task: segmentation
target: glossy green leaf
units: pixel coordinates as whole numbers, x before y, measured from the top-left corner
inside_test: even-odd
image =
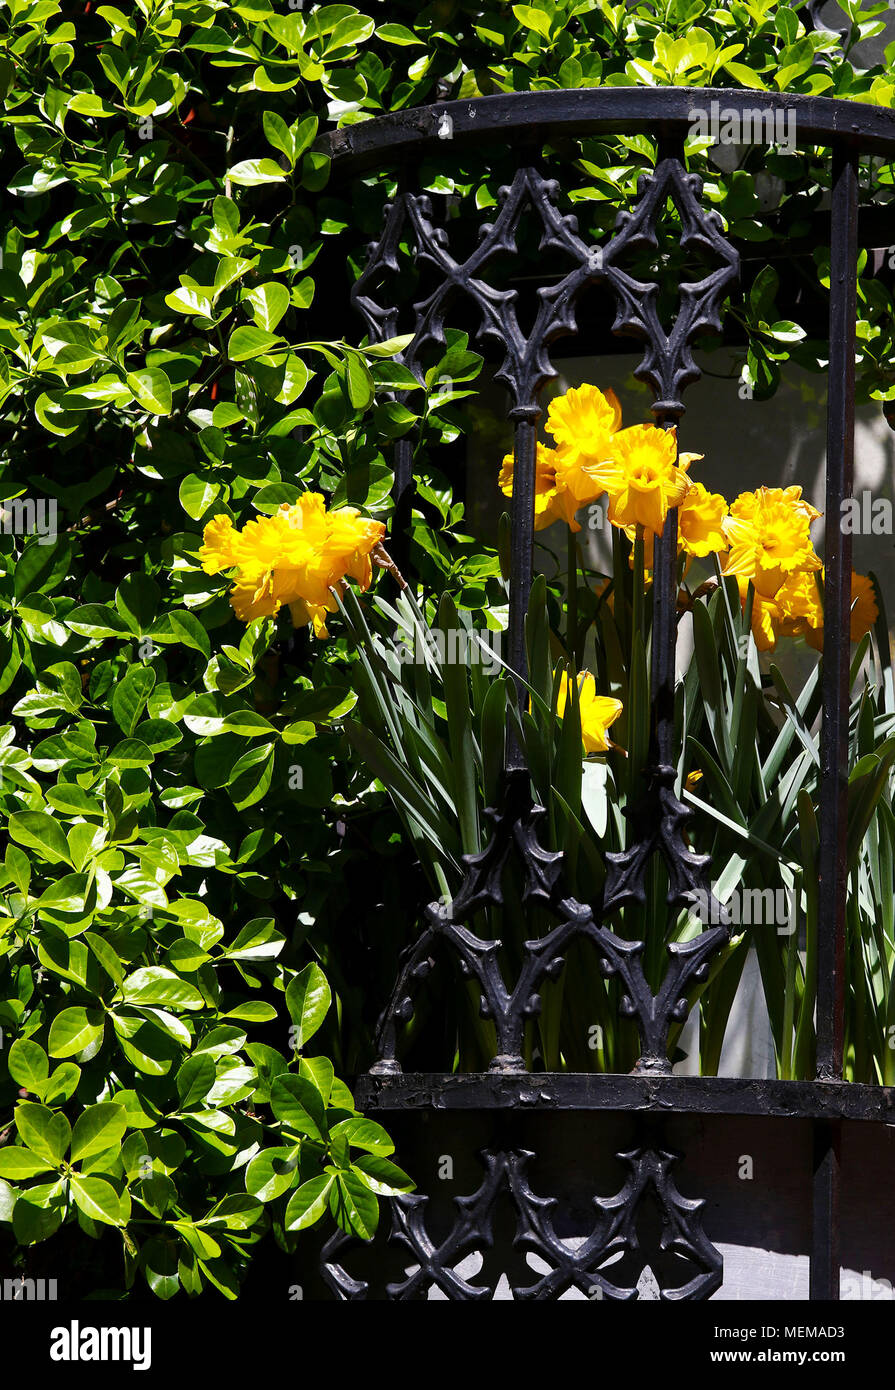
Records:
[[[50,1056],[57,1058],[64,1058],[76,1056],[92,1047],[101,1039],[104,1029],[104,1017],[100,1011],[87,1009],[82,1006],[72,1006],[62,1010],[54,1019],[50,1027],[48,1046]]]
[[[72,1130],[64,1115],[34,1102],[21,1101],[16,1107],[14,1115],[17,1132],[27,1147],[40,1158],[45,1159],[53,1166],[59,1165],[65,1157],[72,1137]]]
[[[49,1062],[46,1054],[41,1046],[32,1040],[18,1039],[10,1046],[7,1058],[7,1065],[11,1078],[27,1090],[39,1095],[49,1074]]]
[[[301,1050],[321,1025],[331,1004],[331,992],[324,974],[315,963],[311,963],[296,975],[290,982],[286,990],[286,1004],[294,1024],[293,1043],[296,1050]]]
[[[300,1231],[316,1223],[324,1215],[335,1179],[331,1176],[321,1175],[301,1185],[293,1194],[286,1208],[284,1223],[286,1229],[290,1231]]]
[[[89,1156],[118,1146],[125,1132],[127,1125],[126,1112],[116,1102],[102,1102],[85,1108],[79,1116],[72,1131],[71,1148],[71,1161],[82,1161]]]
[[[316,1140],[325,1141],[327,1130],[324,1105],[319,1092],[312,1082],[294,1074],[285,1073],[274,1077],[271,1089],[271,1103],[275,1117],[294,1132],[307,1135]]]
[[[155,1005],[176,1009],[194,1010],[202,1008],[204,1002],[201,994],[194,986],[173,972],[163,967],[150,966],[140,968],[127,977],[123,986],[123,995],[126,1001],[132,1004]]]

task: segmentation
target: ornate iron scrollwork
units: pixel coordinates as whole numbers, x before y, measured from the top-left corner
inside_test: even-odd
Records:
[[[616,1155],[630,1171],[621,1190],[609,1198],[593,1197],[597,1218],[592,1234],[574,1245],[557,1235],[552,1215],[558,1200],[535,1195],[529,1183],[526,1169],[533,1154],[526,1150],[484,1151],[485,1178],[474,1195],[454,1198],[458,1214],[447,1237],[436,1245],[427,1228],[427,1196],[411,1194],[390,1199],[392,1226],[387,1241],[407,1251],[415,1266],[402,1281],[386,1285],[386,1298],[401,1301],[423,1298],[435,1287],[452,1301],[488,1301],[494,1297],[494,1283],[473,1283],[457,1269],[465,1258],[492,1246],[495,1208],[503,1194],[508,1194],[516,1214],[515,1249],[539,1258],[550,1267],[530,1283],[511,1287],[514,1301],[554,1300],[573,1288],[587,1296],[615,1302],[637,1300],[639,1286],[622,1286],[610,1276],[616,1260],[626,1254],[639,1259],[641,1275],[649,1261],[640,1246],[635,1223],[642,1203],[651,1195],[657,1204],[663,1227],[658,1246],[696,1267],[692,1276],[681,1285],[660,1285],[660,1298],[667,1301],[707,1299],[722,1283],[722,1259],[701,1228],[702,1201],[682,1197],[670,1173],[679,1155],[664,1149],[638,1148]],[[358,1241],[340,1232],[328,1241],[323,1253],[323,1275],[330,1287],[347,1301],[366,1299],[370,1284],[350,1276],[341,1260]]]
[[[692,356],[692,342],[701,334],[721,332],[720,308],[723,298],[739,275],[739,255],[724,237],[720,215],[699,205],[702,183],[698,175],[688,173],[676,157],[661,158],[653,173],[638,180],[638,200],[633,211],[619,211],[614,234],[601,259],[605,272],[618,300],[618,312],[612,331],[636,337],[646,343],[645,355],[633,375],[651,384],[658,398],[651,409],[659,416],[681,417],[685,408],[680,398],[685,387],[700,378]],[[664,203],[669,196],[673,200],[681,218],[680,248],[685,251],[697,250],[720,261],[720,265],[698,281],[680,285],[680,310],[669,335],[664,329],[657,310],[658,284],[638,280],[622,270],[621,261],[633,251],[658,249],[657,222]]]
[[[412,231],[419,261],[434,268],[441,281],[429,297],[414,306],[415,322],[414,339],[405,359],[410,367],[416,366],[426,345],[444,342],[444,317],[451,299],[457,292],[470,296],[483,314],[479,337],[493,336],[506,347],[506,356],[495,377],[508,385],[518,406],[533,405],[542,386],[556,375],[546,349],[559,335],[575,332],[574,301],[584,286],[602,277],[600,247],[588,247],[578,235],[577,218],[561,214],[556,204],[559,188],[557,181],[544,179],[534,167],[519,168],[511,185],[499,188],[500,210],[494,222],[481,225],[478,248],[461,264],[449,254],[447,230],[433,224],[430,198],[406,193],[387,208],[383,237],[370,247],[368,263],[353,290],[355,303],[376,337],[397,332],[397,310],[377,303],[371,292],[384,272],[400,273],[397,255],[402,231]],[[539,289],[539,307],[531,332],[524,333],[517,314],[517,290],[496,290],[482,276],[489,263],[500,254],[517,254],[516,235],[521,215],[529,206],[542,221],[541,251],[561,250],[577,264],[559,283]]]
[[[540,387],[555,373],[546,350],[559,333],[575,331],[574,300],[585,286],[606,279],[615,293],[619,307],[613,330],[645,340],[646,352],[636,374],[649,381],[660,398],[654,408],[659,415],[678,417],[684,408],[678,396],[699,374],[692,359],[692,343],[699,334],[720,330],[719,304],[738,271],[738,254],[724,239],[718,214],[700,207],[701,181],[670,154],[639,182],[636,208],[618,213],[615,231],[606,248],[589,247],[579,238],[576,218],[561,215],[555,203],[559,186],[530,167],[520,168],[511,186],[500,189],[501,209],[494,222],[482,225],[479,248],[461,265],[449,254],[446,229],[433,227],[429,199],[405,193],[389,207],[382,239],[372,247],[368,267],[355,286],[355,300],[374,334],[396,332],[397,312],[379,306],[371,292],[385,270],[398,273],[397,249],[405,230],[413,233],[420,258],[440,272],[440,284],[415,310],[415,335],[406,360],[415,366],[426,344],[443,342],[445,310],[455,292],[470,294],[483,314],[482,334],[495,334],[507,349],[498,375],[512,390],[518,407],[533,403]],[[495,831],[484,853],[466,859],[467,876],[453,904],[431,903],[425,912],[425,929],[404,957],[392,999],[381,1020],[379,1072],[399,1070],[395,1045],[397,1024],[413,1015],[413,984],[431,970],[431,948],[436,939],[447,940],[481,988],[482,1013],[495,1021],[499,1046],[491,1069],[520,1070],[523,1020],[539,1010],[538,985],[562,968],[561,951],[571,937],[584,934],[598,945],[606,974],[618,974],[627,988],[621,1007],[636,1020],[642,1043],[641,1069],[669,1070],[665,1044],[670,1023],[686,1016],[688,988],[705,975],[710,957],[730,938],[727,913],[714,902],[712,920],[719,924],[691,941],[671,946],[668,973],[656,995],[649,989],[642,968],[643,943],[622,940],[596,922],[590,908],[559,892],[563,856],[546,851],[537,840],[539,809],[532,806],[525,773],[509,773],[503,806],[489,812]],[[709,858],[692,853],[682,833],[690,814],[673,793],[674,770],[662,761],[668,730],[656,742],[649,797],[631,816],[632,844],[623,854],[607,855],[608,880],[599,918],[644,896],[644,875],[652,853],[661,852],[669,871],[669,905],[685,906],[708,892]],[[503,980],[498,959],[499,941],[481,939],[464,924],[481,904],[501,905],[500,875],[512,849],[523,873],[524,897],[550,903],[560,922],[542,939],[525,942],[524,965],[512,989]],[[562,249],[576,265],[559,283],[539,289],[540,306],[532,332],[523,334],[516,311],[516,291],[494,289],[481,277],[495,254],[515,252],[519,220],[529,206],[542,222],[541,248]],[[670,333],[665,333],[657,309],[658,286],[636,279],[622,267],[628,255],[658,247],[657,224],[668,199],[673,200],[681,219],[680,247],[715,257],[721,264],[697,282],[680,285],[680,309]],[[655,644],[674,652],[674,610],[657,603]]]
[[[573,897],[561,895],[563,854],[543,849],[536,832],[545,811],[532,803],[527,772],[518,769],[508,774],[503,809],[487,813],[495,826],[493,836],[483,853],[463,857],[466,873],[460,891],[449,905],[436,901],[426,908],[424,930],[404,955],[392,997],[380,1020],[378,1036],[379,1059],[371,1070],[378,1075],[401,1072],[397,1054],[397,1027],[412,1018],[414,988],[434,967],[432,951],[437,940],[445,941],[457,952],[464,975],[475,978],[481,990],[481,1014],[494,1022],[498,1049],[490,1064],[491,1071],[523,1072],[522,1044],[525,1021],[540,1011],[539,989],[545,978],[557,978],[564,965],[563,951],[577,935],[591,940],[599,950],[601,969],[606,976],[618,975],[625,986],[620,1008],[636,1022],[642,1044],[638,1070],[667,1074],[672,1069],[667,1054],[667,1035],[672,1023],[686,1018],[689,987],[705,978],[710,959],[730,938],[727,910],[710,897],[707,883],[708,857],[695,855],[683,846],[681,826],[691,815],[666,786],[661,789],[662,816],[658,828],[647,826],[631,851],[606,857],[612,862],[607,896],[597,914]],[[652,993],[641,963],[645,942],[624,940],[597,922],[613,909],[645,896],[642,882],[645,863],[658,844],[669,866],[669,903],[711,901],[718,925],[688,941],[668,945],[669,965],[657,994]],[[481,908],[503,905],[502,876],[512,855],[519,870],[523,905],[538,901],[549,908],[559,923],[541,937],[523,942],[523,963],[512,988],[506,984],[499,961],[500,939],[483,939],[465,925]]]
[[[721,331],[720,303],[739,271],[738,254],[723,237],[720,215],[700,208],[701,179],[687,172],[677,158],[661,159],[653,173],[640,178],[635,210],[618,212],[615,231],[605,247],[586,244],[579,235],[577,217],[561,214],[557,206],[558,182],[544,179],[534,167],[519,168],[512,184],[499,189],[500,211],[495,221],[481,225],[478,248],[461,264],[449,254],[447,229],[433,225],[430,198],[406,193],[388,206],[382,238],[370,246],[367,267],[354,285],[353,298],[374,337],[393,336],[398,330],[398,314],[395,305],[379,305],[372,292],[385,272],[399,274],[398,249],[403,232],[412,232],[419,260],[439,272],[441,282],[427,298],[414,306],[414,338],[405,360],[415,367],[426,345],[443,343],[445,311],[455,293],[470,295],[482,313],[481,337],[494,336],[507,350],[495,377],[509,386],[517,406],[533,405],[542,386],[556,375],[546,349],[559,337],[576,331],[575,302],[585,287],[608,280],[619,302],[613,331],[644,339],[648,349],[635,375],[653,385],[659,399],[654,410],[682,415],[681,391],[698,377],[690,345],[699,334]],[[681,286],[681,309],[671,333],[666,335],[655,306],[659,286],[637,280],[621,267],[629,252],[657,248],[656,224],[665,201],[670,196],[681,214],[681,247],[715,257],[722,263],[699,281]],[[575,263],[573,269],[555,284],[538,289],[539,308],[530,332],[524,333],[516,310],[517,290],[496,290],[482,276],[489,263],[501,253],[515,255],[519,221],[528,206],[543,224],[539,251],[560,250]]]

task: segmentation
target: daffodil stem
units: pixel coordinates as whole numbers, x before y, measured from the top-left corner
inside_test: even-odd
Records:
[[[637,524],[633,556],[633,604],[632,641],[632,660],[631,665],[633,670],[633,643],[638,633],[646,640],[643,631],[645,578],[644,577],[644,540],[643,525]]]
[[[569,526],[567,538],[567,622],[566,643],[574,674],[577,670],[577,548],[575,535]]]
[[[686,595],[684,600],[681,602],[681,606],[691,612],[697,600],[703,597],[708,597],[718,589],[720,582],[717,577],[710,577],[701,584],[691,593]]]
[[[624,534],[618,527],[612,526],[612,589],[614,596],[614,612],[618,629],[619,639],[622,650],[630,650],[629,611],[627,600],[627,557],[623,543]]]

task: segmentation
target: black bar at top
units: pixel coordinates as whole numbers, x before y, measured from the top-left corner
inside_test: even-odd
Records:
[[[403,160],[456,144],[471,145],[526,137],[544,139],[561,134],[574,137],[597,133],[645,133],[653,137],[683,136],[692,124],[694,112],[717,112],[735,114],[740,120],[791,112],[795,115],[794,142],[799,146],[845,146],[868,153],[894,154],[895,150],[895,111],[845,99],[722,88],[586,88],[501,94],[411,108],[329,132],[319,138],[316,148],[353,173],[394,159]]]

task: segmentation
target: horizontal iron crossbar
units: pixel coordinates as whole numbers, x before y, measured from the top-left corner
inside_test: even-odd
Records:
[[[792,1119],[841,1119],[895,1124],[895,1088],[833,1081],[787,1081],[746,1078],[626,1075],[591,1073],[458,1074],[408,1073],[393,1075],[362,1074],[355,1082],[355,1099],[362,1111],[385,1110],[453,1109],[474,1110],[509,1109],[530,1110],[545,1106],[557,1110],[618,1111],[747,1115]]]
[[[504,140],[510,130],[516,139],[564,136],[571,139],[593,133],[646,134],[665,137],[684,134],[692,122],[692,113],[696,108],[709,110],[715,101],[720,111],[742,114],[794,112],[796,145],[844,145],[866,152],[895,156],[895,111],[844,99],[738,89],[670,88],[593,88],[513,93],[446,102],[404,110],[327,133],[317,142],[317,148],[354,172],[383,164],[388,158],[403,160],[455,144],[479,144],[491,137]]]

